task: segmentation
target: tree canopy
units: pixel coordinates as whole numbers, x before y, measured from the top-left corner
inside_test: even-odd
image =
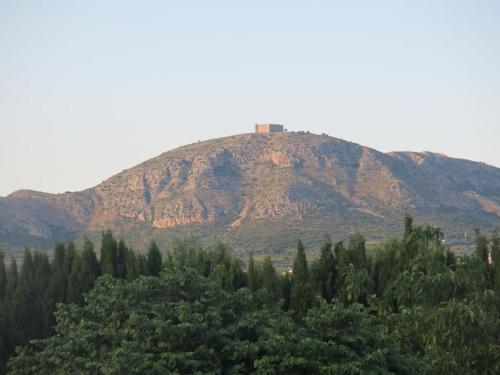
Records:
[[[443,241],[441,231],[436,227],[415,225],[411,218],[406,218],[404,235],[368,248],[362,234],[355,233],[345,241],[335,243],[327,236],[317,258],[308,259],[304,244],[299,241],[291,272],[276,269],[269,256],[257,261],[251,254],[246,265],[223,243],[206,246],[199,241],[190,239],[179,240],[171,248],[162,250],[153,242],[143,254],[134,252],[122,241],[116,241],[111,231],[103,232],[99,258],[91,241],[85,240],[80,250],[73,244],[57,244],[51,256],[26,249],[21,264],[0,254],[0,366],[0,373],[6,371],[5,363],[10,358],[8,369],[13,374],[85,373],[94,374],[160,374],[164,373],[233,374],[384,374],[495,374],[500,372],[500,245],[496,231],[489,236],[477,232],[475,253],[457,257]]]

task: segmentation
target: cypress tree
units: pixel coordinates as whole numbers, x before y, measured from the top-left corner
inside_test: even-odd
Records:
[[[408,237],[412,234],[413,230],[413,219],[410,215],[406,214],[404,220],[404,237]]]
[[[116,277],[121,278],[126,278],[126,264],[127,254],[130,252],[122,238],[118,244],[117,252],[116,267]]]
[[[47,336],[52,333],[49,316],[52,312],[46,298],[46,292],[50,281],[51,273],[51,269],[49,260],[47,254],[38,252],[35,252],[33,256],[34,273],[34,280],[32,288],[34,289],[35,296],[34,297],[34,322],[36,326],[34,334],[35,335],[29,338],[42,338]]]
[[[70,272],[68,276],[67,297],[67,302],[79,304],[83,303],[82,295],[83,291],[80,282],[80,276],[82,264],[80,255],[77,252],[72,258]]]
[[[158,247],[155,241],[152,241],[148,249],[147,260],[147,266],[148,274],[154,276],[158,276],[162,268],[162,257]]]
[[[65,302],[72,303],[81,303],[81,291],[78,278],[79,256],[77,252],[75,244],[73,242],[69,242],[66,247],[66,251],[65,256],[63,270],[63,281],[65,285]]]
[[[284,311],[288,311],[291,307],[291,298],[292,282],[289,273],[285,273],[284,276],[279,279],[280,281],[280,287],[283,298],[283,304],[282,308]]]
[[[488,240],[486,236],[481,233],[477,230],[476,233],[476,237],[475,241],[476,245],[475,254],[480,259],[482,268],[483,276],[486,281],[487,288],[491,288],[493,283],[492,276],[490,270],[491,266],[489,263],[489,257]]]
[[[34,272],[33,257],[31,252],[29,248],[25,248],[24,252],[23,261],[21,269],[21,282],[25,283],[25,286],[29,285],[31,286],[32,281],[34,277]]]
[[[476,247],[475,252],[476,250],[476,256],[477,256],[481,259],[483,263],[487,264],[488,260],[488,256],[489,252],[488,247],[488,241],[486,237],[486,236],[479,232],[477,232],[475,243]]]
[[[66,247],[62,244],[57,244],[54,250],[54,255],[52,263],[52,272],[47,292],[47,296],[48,300],[53,307],[55,307],[55,304],[61,302],[66,302],[67,290],[67,276],[66,269],[67,265],[66,258]]]
[[[299,280],[308,281],[308,266],[304,246],[301,240],[298,240],[297,251],[293,264],[293,276],[295,280]]]
[[[497,231],[494,231],[493,235],[492,235],[490,243],[491,243],[491,256],[494,264],[500,264],[500,238]]]
[[[332,250],[332,243],[330,237],[327,237],[321,249],[320,257],[318,262],[316,279],[317,278],[319,285],[319,291],[321,295],[325,300],[329,301],[333,298],[334,294],[334,286],[337,275],[336,265]]]
[[[12,299],[17,288],[18,280],[18,271],[17,262],[16,260],[12,255],[10,265],[8,270],[7,279],[6,298],[11,299]]]
[[[310,285],[308,266],[304,248],[302,241],[298,240],[297,252],[293,264],[293,270],[291,290],[291,297],[290,306],[294,311],[296,315],[299,319],[303,317],[307,311],[308,308],[311,307],[313,299],[313,294]]]
[[[84,240],[83,250],[80,257],[80,263],[81,263],[79,275],[79,281],[82,291],[85,292],[89,291],[94,285],[95,281],[100,275],[100,266],[94,249],[94,245],[87,237]]]
[[[348,261],[347,251],[342,241],[338,241],[340,242],[335,243],[333,251],[336,262],[340,267],[347,265]]]
[[[347,268],[348,264],[348,256],[347,251],[342,241],[338,241],[340,242],[335,243],[333,252],[336,265],[337,265],[337,273],[334,284],[334,291],[340,290],[343,285],[343,281],[342,274]]]
[[[48,256],[45,253],[35,252],[33,256],[33,262],[35,286],[40,294],[46,289],[50,279],[51,270]]]
[[[347,249],[347,257],[348,263],[350,263],[357,267],[366,268],[366,254],[365,239],[360,233],[356,233],[349,237],[349,241]]]
[[[114,277],[118,276],[117,275],[118,246],[118,245],[112,234],[113,233],[109,230],[102,234],[101,247],[101,256],[100,261],[103,274],[108,274]]]
[[[253,254],[250,254],[249,257],[248,267],[247,276],[247,285],[250,290],[255,291],[258,289],[257,272],[253,256]]]
[[[403,242],[399,259],[399,271],[401,272],[407,269],[411,261],[418,253],[419,248],[418,237],[418,232],[413,225],[413,218],[406,214],[405,218]]]
[[[53,314],[57,303],[63,303],[67,302],[68,280],[68,270],[72,266],[71,261],[67,259],[67,252],[64,244],[56,244],[54,250],[54,254],[51,265],[51,275],[45,295],[45,308],[47,312],[45,319],[45,326],[52,327],[55,323],[55,318]],[[74,255],[70,253],[70,258]],[[73,254],[74,248],[71,251]]]
[[[66,252],[64,262],[64,273],[68,278],[71,273],[73,268],[77,263],[77,256],[78,256],[75,244],[73,242],[69,242],[66,248]]]
[[[125,278],[128,280],[133,280],[137,278],[141,273],[138,262],[137,256],[136,256],[135,252],[129,249],[125,255]]]
[[[137,267],[139,275],[146,275],[148,274],[147,259],[145,255],[143,254],[138,254],[136,255],[137,261]]]
[[[270,256],[266,256],[262,263],[262,287],[266,289],[270,294],[272,300],[276,301],[279,297],[279,291],[278,278]]]
[[[228,291],[233,292],[240,288],[244,285],[244,275],[239,261],[235,258],[229,260],[229,265],[226,269],[227,274],[223,278],[224,288]]]
[[[30,250],[27,247],[24,251],[23,262],[21,268],[20,276],[18,281],[17,286],[12,303],[12,307],[13,319],[15,330],[18,334],[22,343],[31,337],[35,337],[36,331],[36,316],[34,306],[35,297],[33,281],[34,279],[34,271],[33,258]]]
[[[4,253],[0,251],[0,303],[5,299],[7,288],[7,275],[4,260]]]
[[[66,253],[66,249],[64,245],[64,244],[57,243],[54,250],[53,263],[52,261],[53,267],[62,269],[64,266]]]
[[[491,256],[493,264],[492,267],[492,272],[493,286],[497,294],[500,296],[500,239],[496,230],[491,237]]]

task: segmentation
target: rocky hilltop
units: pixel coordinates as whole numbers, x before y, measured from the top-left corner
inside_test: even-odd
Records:
[[[169,151],[112,177],[95,187],[81,192],[53,194],[22,190],[0,199],[0,241],[13,246],[24,245],[50,246],[54,241],[80,237],[86,233],[91,236],[108,227],[138,246],[153,238],[162,241],[188,233],[223,239],[239,251],[282,252],[294,244],[299,236],[317,244],[327,232],[340,240],[358,228],[373,240],[398,232],[404,213],[409,212],[418,219],[441,226],[448,233],[450,242],[459,243],[467,240],[465,233],[476,227],[488,230],[500,223],[500,169],[480,163],[446,157],[442,154],[405,152],[384,153],[336,138],[305,133],[277,133],[273,134],[244,134],[195,143]]]

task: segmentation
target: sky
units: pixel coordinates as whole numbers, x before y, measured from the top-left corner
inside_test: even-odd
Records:
[[[19,189],[32,189],[55,193],[86,189],[119,172],[170,149],[196,141],[253,131],[254,122],[282,123],[290,130],[306,130],[330,135],[384,151],[432,151],[500,166],[500,0],[366,1],[257,1],[150,1],[0,0],[0,197]]]

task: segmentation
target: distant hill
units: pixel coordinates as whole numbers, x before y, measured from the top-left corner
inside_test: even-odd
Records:
[[[400,232],[403,215],[410,212],[416,219],[443,227],[450,243],[459,244],[469,241],[475,227],[488,230],[500,224],[500,169],[481,163],[451,158],[435,153],[398,152],[386,153],[328,136],[303,133],[278,133],[273,134],[243,134],[191,144],[167,152],[112,177],[93,188],[79,192],[52,194],[22,190],[0,199],[0,241],[8,246],[30,245],[48,247],[58,240],[77,239],[84,235],[95,236],[102,230],[109,228],[139,248],[153,238],[163,243],[177,236],[189,234],[223,240],[240,252],[280,254],[294,246],[299,237],[311,246],[316,246],[328,232],[337,241],[360,229],[371,241]]]

